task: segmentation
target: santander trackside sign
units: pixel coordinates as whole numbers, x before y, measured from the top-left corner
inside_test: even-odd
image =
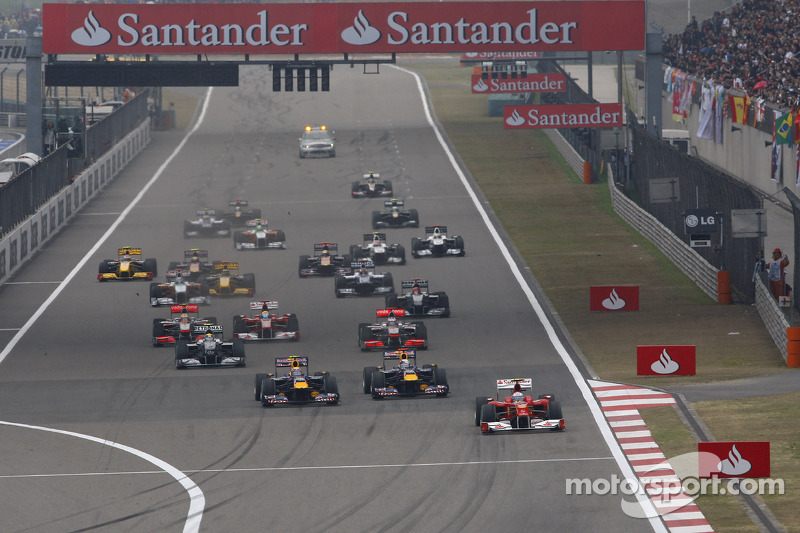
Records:
[[[644,50],[645,20],[644,0],[611,0],[606,1],[488,2],[419,2],[266,4],[43,4],[43,52],[55,54],[295,54],[424,52],[504,52],[551,51]]]

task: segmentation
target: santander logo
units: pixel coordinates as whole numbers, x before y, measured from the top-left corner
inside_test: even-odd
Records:
[[[739,476],[751,471],[752,465],[748,460],[744,459],[734,444],[728,455],[728,458],[718,463],[717,468],[723,474],[734,476]]]
[[[358,14],[354,20],[354,25],[345,29],[341,33],[342,39],[348,43],[354,45],[368,45],[377,42],[381,37],[381,32],[370,25],[369,21],[364,14],[363,10],[359,10]]]
[[[624,308],[626,304],[625,300],[619,297],[615,289],[612,290],[608,298],[607,298],[602,301],[602,305],[605,309],[612,310],[618,310]]]
[[[680,369],[680,365],[672,359],[665,348],[662,353],[658,361],[654,362],[651,366],[651,369],[658,374],[671,374],[676,372]]]
[[[506,119],[506,123],[510,126],[519,126],[525,123],[525,119],[519,115],[518,111],[515,108],[511,115]]]
[[[76,43],[83,46],[99,46],[104,44],[111,40],[112,36],[110,32],[102,27],[92,11],[90,11],[84,22],[84,26],[73,31],[71,35],[72,40]]]
[[[473,85],[473,89],[478,92],[483,92],[487,91],[490,87],[482,80],[484,79],[479,79],[477,83]]]

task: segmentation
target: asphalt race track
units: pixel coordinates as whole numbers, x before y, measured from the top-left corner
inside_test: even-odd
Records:
[[[552,343],[427,121],[414,76],[395,68],[382,67],[380,76],[362,76],[360,69],[336,68],[329,93],[273,93],[267,68],[250,67],[241,69],[240,88],[214,88],[200,127],[164,167],[187,132],[155,133],[153,143],[0,293],[0,406],[0,531],[264,531],[401,532],[423,529],[442,532],[515,531],[651,531],[662,523],[627,517],[619,506],[625,495],[565,495],[565,479],[624,477],[577,384]],[[361,391],[362,367],[380,364],[380,352],[362,353],[357,348],[357,323],[371,321],[382,297],[336,299],[331,278],[298,279],[298,255],[311,253],[315,241],[334,241],[344,251],[371,230],[370,215],[383,201],[350,199],[350,183],[369,169],[393,180],[396,195],[420,213],[421,225],[442,224],[464,237],[467,253],[464,258],[412,259],[404,266],[388,267],[398,289],[400,280],[420,276],[450,296],[452,318],[426,320],[431,349],[418,355],[420,364],[434,362],[448,371],[450,397],[375,401]],[[98,263],[127,244],[158,260],[161,279],[169,261],[181,259],[184,248],[208,248],[211,258],[239,261],[242,272],[255,272],[258,299],[278,299],[281,312],[297,312],[303,337],[298,343],[247,344],[247,368],[176,370],[171,349],[151,347],[151,321],[170,312],[149,307],[147,282],[97,282]],[[495,378],[534,377],[534,393],[555,392],[563,407],[567,431],[482,435],[472,422],[475,396],[494,395]],[[309,355],[311,371],[328,370],[339,379],[341,405],[264,408],[253,400],[253,374],[273,370],[275,356]],[[182,239],[182,221],[204,207],[221,209],[238,196],[246,199],[287,236],[287,250],[235,251],[231,239]],[[298,138],[305,125],[322,123],[337,132],[337,157],[298,159]],[[217,316],[230,334],[233,314],[249,313],[247,297],[215,298],[202,314]],[[387,230],[390,241],[406,245],[425,230]],[[143,189],[144,193],[118,225],[114,223]],[[99,247],[73,272],[99,240]]]

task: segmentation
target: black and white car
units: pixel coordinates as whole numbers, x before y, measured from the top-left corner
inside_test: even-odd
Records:
[[[401,281],[401,293],[386,294],[385,302],[386,308],[397,308],[404,309],[406,316],[440,317],[444,318],[450,316],[449,298],[444,291],[430,293],[428,280],[414,279]]]
[[[185,220],[183,233],[185,238],[200,237],[229,237],[231,234],[231,225],[230,221],[216,216],[216,211],[211,209],[196,210],[197,219],[193,220]]]
[[[392,184],[390,180],[380,180],[380,174],[374,172],[364,173],[361,181],[353,181],[351,189],[351,196],[354,198],[365,198],[392,197],[393,193]]]
[[[336,297],[341,298],[347,296],[358,296],[381,295],[394,292],[394,287],[392,274],[387,272],[376,273],[374,270],[374,263],[368,259],[361,261],[354,261],[350,264],[353,269],[353,273],[348,275],[342,274],[336,274],[334,278],[335,293]]]
[[[246,361],[244,343],[243,339],[234,339],[228,342],[222,341],[222,326],[215,327],[210,326],[204,335],[193,343],[182,339],[177,340],[175,346],[175,362],[176,368],[181,369],[192,367],[215,366],[246,366]]]
[[[389,264],[397,264],[401,265],[406,263],[406,254],[404,246],[396,243],[388,245],[386,233],[374,232],[373,233],[363,234],[363,245],[350,245],[350,254],[354,260],[369,259],[376,265]]]
[[[425,226],[425,238],[420,238],[416,237],[412,238],[411,249],[412,256],[416,258],[424,257],[465,256],[464,239],[460,236],[448,236],[447,231],[447,227],[442,225]]]

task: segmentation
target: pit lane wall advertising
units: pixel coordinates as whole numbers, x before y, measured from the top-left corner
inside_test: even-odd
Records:
[[[429,2],[258,4],[43,4],[43,52],[51,54],[281,54],[483,52],[640,50],[645,48],[645,4],[643,0],[612,0],[606,1],[520,2]],[[625,31],[609,31],[610,28],[625,28]]]
[[[18,270],[46,243],[68,224],[74,215],[81,209],[123,170],[128,163],[150,142],[150,122],[148,118],[138,127],[127,135],[111,149],[98,158],[96,162],[75,178],[72,184],[57,194],[37,212],[0,240],[0,285],[4,283]]]
[[[535,73],[514,79],[506,77],[483,79],[481,75],[472,75],[472,93],[481,94],[522,93],[543,92],[561,92],[566,91],[566,78],[563,74],[557,73]]]
[[[524,106],[504,106],[504,129],[582,128],[591,128],[622,127],[622,104],[616,103],[599,104],[579,104]]]

